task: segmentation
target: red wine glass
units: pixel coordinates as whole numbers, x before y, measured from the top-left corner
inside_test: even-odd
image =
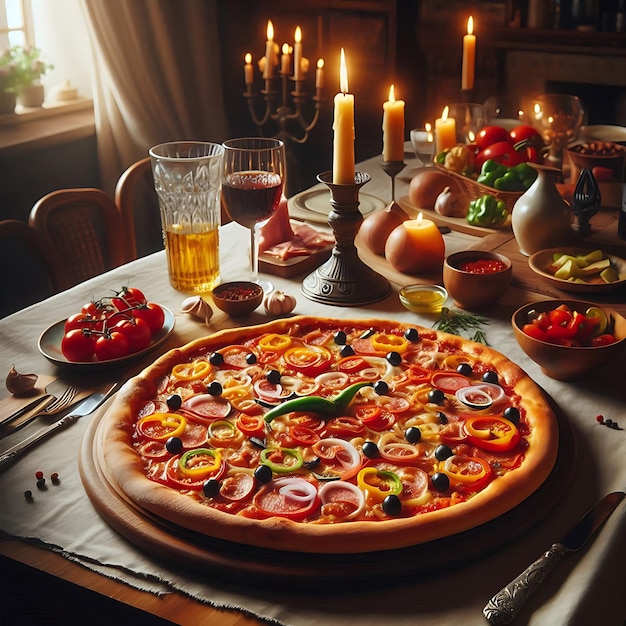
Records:
[[[266,292],[272,289],[271,284],[258,279],[258,246],[256,238],[257,228],[265,223],[277,209],[282,195],[285,176],[285,152],[284,143],[280,140],[270,138],[250,137],[229,140],[223,143],[224,149],[222,172],[222,198],[225,210],[233,221],[250,229],[250,246],[251,280],[262,286]]]

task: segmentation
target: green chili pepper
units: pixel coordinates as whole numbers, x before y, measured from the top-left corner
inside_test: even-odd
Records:
[[[485,227],[496,227],[501,225],[506,220],[508,213],[504,201],[498,199],[491,194],[487,194],[470,202],[467,216],[467,220],[469,224]]]
[[[362,388],[366,386],[372,386],[372,382],[366,382],[362,381],[353,384],[342,390],[333,400],[317,396],[306,396],[285,401],[272,409],[265,414],[264,419],[266,423],[269,423],[275,418],[293,411],[319,413],[325,416],[333,417],[343,412],[354,398],[357,392]]]

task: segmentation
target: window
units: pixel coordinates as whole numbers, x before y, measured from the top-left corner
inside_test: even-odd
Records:
[[[34,46],[33,24],[31,6],[30,0],[0,0],[0,49],[4,49],[11,46],[28,44]]]

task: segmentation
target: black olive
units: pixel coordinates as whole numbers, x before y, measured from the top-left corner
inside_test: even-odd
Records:
[[[166,448],[168,452],[175,455],[181,452],[183,448],[183,444],[182,440],[178,437],[169,437],[166,442]]]
[[[270,467],[266,465],[259,465],[254,471],[254,477],[259,483],[264,484],[269,483],[272,479],[272,471]]]
[[[445,401],[445,394],[439,389],[432,389],[428,394],[428,402],[440,405]]]
[[[388,515],[392,516],[396,516],[400,514],[402,509],[402,504],[398,496],[394,494],[387,495],[383,501],[382,507],[384,512]]]
[[[382,380],[378,380],[374,385],[373,387],[375,392],[379,395],[385,395],[389,393],[389,388],[388,384],[384,381]]]
[[[337,331],[334,336],[334,342],[338,345],[345,345],[347,340],[347,336],[345,332],[343,331]]]
[[[202,487],[204,495],[209,498],[212,498],[218,495],[220,490],[221,484],[217,479],[213,478],[209,478],[204,482]]]
[[[209,357],[209,362],[213,365],[214,365],[218,366],[223,364],[224,362],[224,358],[222,354],[218,352],[213,352]]]
[[[438,417],[440,424],[444,425],[448,423],[449,422],[448,418],[446,414],[442,412],[438,412]]]
[[[461,363],[456,369],[457,373],[458,373],[464,376],[470,376],[472,372],[472,366],[468,363]]]
[[[179,394],[174,394],[169,396],[166,401],[168,408],[174,411],[178,410],[182,405],[182,398]]]
[[[520,412],[518,408],[513,406],[510,406],[505,409],[503,413],[504,418],[510,421],[514,424],[518,424],[520,417]]]
[[[434,454],[435,458],[439,461],[443,461],[450,457],[454,454],[451,448],[445,444],[441,444],[435,449]]]
[[[303,467],[308,468],[306,469],[312,470],[319,466],[320,462],[321,464],[321,459],[318,457],[316,457],[310,461],[306,461],[303,463]]]
[[[275,369],[271,369],[266,375],[266,380],[272,384],[280,384],[281,374],[278,370]]]
[[[266,448],[266,441],[261,439],[257,437],[250,437],[250,442],[254,445],[259,448],[264,449]]]
[[[353,356],[355,353],[354,349],[349,345],[348,344],[344,345],[340,348],[340,355],[343,357]]]
[[[379,450],[377,444],[371,441],[365,441],[362,447],[362,452],[366,457],[371,459],[376,458],[379,454]]]
[[[210,395],[215,396],[220,396],[222,393],[223,389],[221,384],[217,381],[212,381],[207,387],[207,391]]]
[[[409,328],[405,331],[404,336],[408,341],[413,342],[417,342],[419,339],[419,333],[417,329],[415,328]]]
[[[401,354],[395,351],[390,351],[386,356],[386,360],[393,366],[397,366],[401,364],[402,360]]]
[[[444,473],[438,472],[432,475],[431,479],[433,487],[438,491],[444,492],[448,490],[450,485],[450,481],[448,476]]]
[[[247,354],[245,359],[247,364],[252,365],[256,363],[257,362],[257,358],[255,354],[251,352]]]
[[[362,333],[359,337],[359,338],[363,339],[368,338],[373,335],[375,331],[373,330],[375,329],[371,328]]]
[[[410,443],[417,443],[421,438],[421,430],[417,427],[413,426],[408,428],[405,432],[405,436],[406,440]]]
[[[497,373],[493,370],[492,370],[485,372],[482,377],[482,381],[487,383],[498,384],[498,377]]]

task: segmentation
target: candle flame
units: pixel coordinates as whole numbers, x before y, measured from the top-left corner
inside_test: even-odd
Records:
[[[468,35],[472,35],[473,33],[473,18],[471,15],[468,19],[467,26],[467,33]]]
[[[420,224],[423,218],[423,215],[421,211],[420,211],[417,216],[415,220],[418,223],[416,224]]]
[[[431,132],[432,128],[431,124],[426,122],[424,127],[427,132]]]
[[[340,89],[343,94],[348,93],[348,79],[346,61],[345,54],[343,46],[341,49],[340,66]]]
[[[267,38],[269,41],[273,41],[274,35],[274,28],[273,24],[271,20],[268,20],[267,27]]]
[[[300,26],[297,26],[295,30],[295,41],[296,43],[300,43],[302,38],[302,34]]]
[[[289,48],[290,48],[289,44],[285,43],[284,43],[282,47],[282,54],[286,55],[289,54]]]
[[[393,83],[390,87],[389,94],[389,102],[391,103],[395,103],[395,89]]]
[[[251,64],[252,62],[252,56],[250,52],[246,53],[244,59],[246,64]]]
[[[324,61],[321,57],[317,62],[317,67],[318,69],[322,69],[324,66]]]
[[[469,131],[468,132],[468,139],[470,143],[473,143],[475,140],[475,135],[471,130]]]
[[[441,119],[442,121],[446,121],[448,119],[449,111],[449,106],[445,106],[444,110],[443,110]]]

